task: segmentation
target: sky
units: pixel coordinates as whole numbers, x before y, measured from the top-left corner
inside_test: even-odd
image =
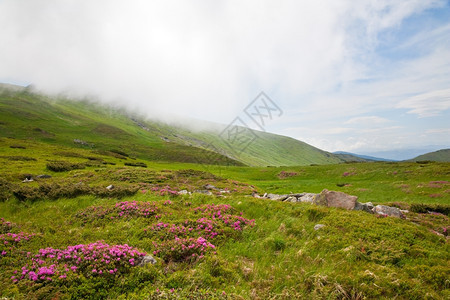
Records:
[[[227,124],[240,116],[251,128],[257,128],[243,112],[262,90],[283,112],[265,123],[263,130],[296,138],[327,151],[347,151],[364,154],[407,148],[419,148],[431,145],[450,148],[450,1],[436,0],[330,0],[305,1],[275,0],[222,1],[194,0],[189,1],[59,0],[0,0],[0,82],[24,85],[33,84],[37,89],[50,93],[63,93],[76,97],[92,97],[108,103],[119,103],[153,118],[173,119],[187,117]]]

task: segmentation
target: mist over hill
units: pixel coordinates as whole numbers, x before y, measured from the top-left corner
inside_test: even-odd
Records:
[[[118,107],[114,107],[89,100],[75,100],[62,96],[51,96],[35,92],[30,88],[2,85],[0,100],[0,136],[8,137],[34,139],[54,144],[96,148],[105,150],[118,149],[136,157],[158,161],[170,161],[209,164],[265,166],[324,164],[342,163],[341,159],[332,154],[292,138],[255,130],[237,125],[229,126],[199,121],[190,121],[186,119],[172,120],[170,124],[166,122],[147,119],[141,114]]]

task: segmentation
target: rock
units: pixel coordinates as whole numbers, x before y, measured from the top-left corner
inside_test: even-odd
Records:
[[[110,185],[106,187],[107,190],[111,190],[114,189],[114,185]]]
[[[303,193],[303,195],[299,197],[297,202],[303,202],[312,203],[314,199],[317,194],[313,193]]]
[[[261,197],[266,198],[267,197],[267,193],[266,193]]]
[[[269,193],[268,195],[267,193],[267,198],[271,199],[269,200],[281,201],[286,200],[284,199],[288,198],[288,195],[283,195],[273,194]]]
[[[138,262],[137,266],[144,266],[150,263],[151,264],[156,264],[157,260],[150,255],[146,255],[146,256],[141,257],[137,260]]]
[[[354,209],[358,197],[346,194],[342,192],[333,191],[329,191],[325,188],[322,192],[314,197],[313,203],[319,205],[331,207],[343,208],[349,210]]]
[[[207,190],[219,190],[218,188],[213,185],[209,184],[207,184],[203,187]]]
[[[40,174],[42,175],[37,175],[36,178],[43,179],[52,178],[52,176],[47,174]]]
[[[293,196],[290,196],[283,201],[287,202],[291,202],[293,203],[297,202],[297,198]]]
[[[30,178],[26,178],[21,182],[24,183],[33,182],[34,181],[30,176]]]
[[[354,208],[354,210],[364,211],[370,213],[374,213],[373,211],[374,205],[370,202],[364,203],[356,202],[356,204]]]
[[[181,190],[176,193],[180,195],[185,195],[190,194],[187,190]]]
[[[404,216],[400,210],[399,208],[382,205],[378,205],[373,208],[373,212],[377,214],[396,217],[403,218],[404,218]]]
[[[292,193],[288,195],[291,196],[298,198],[303,196],[307,193],[294,193],[296,194]]]
[[[326,226],[323,224],[317,224],[314,226],[314,230],[318,230]]]

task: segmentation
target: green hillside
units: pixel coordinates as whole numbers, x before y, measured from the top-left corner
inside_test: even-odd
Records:
[[[427,161],[446,162],[450,162],[450,149],[444,149],[428,153],[418,156],[415,158],[410,161]]]
[[[85,100],[76,101],[64,98],[51,97],[35,93],[23,88],[3,85],[0,89],[0,136],[41,141],[52,144],[109,151],[117,150],[133,157],[155,161],[200,163],[205,164],[234,165],[266,166],[323,164],[340,163],[342,160],[327,152],[320,150],[300,141],[286,137],[258,131],[246,131],[254,140],[244,149],[232,145],[220,135],[220,131],[196,132],[180,126],[171,126],[159,122],[149,121],[125,111]]]

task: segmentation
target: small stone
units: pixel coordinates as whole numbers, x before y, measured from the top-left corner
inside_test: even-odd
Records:
[[[314,226],[314,230],[318,230],[326,226],[323,224],[317,224]]]
[[[47,174],[40,174],[42,175],[37,175],[36,178],[43,179],[52,178],[52,176]]]
[[[25,178],[22,182],[25,183],[32,182],[35,181],[31,178]]]
[[[187,190],[181,190],[176,193],[180,195],[185,195],[190,194]]]
[[[207,184],[203,187],[207,190],[218,190],[218,188],[213,185],[209,184]]]
[[[106,187],[107,190],[111,190],[114,189],[114,185],[110,185]]]

